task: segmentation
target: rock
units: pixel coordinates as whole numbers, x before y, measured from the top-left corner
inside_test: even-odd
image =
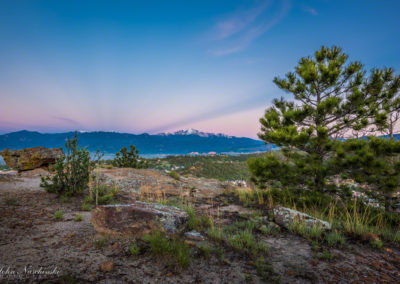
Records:
[[[117,236],[124,236],[140,238],[153,230],[161,230],[169,234],[175,234],[188,221],[188,214],[184,211],[176,207],[162,205],[160,204],[137,201],[132,204],[108,205],[100,206],[93,210],[91,221],[97,231],[101,233]]]
[[[112,261],[107,261],[103,263],[100,266],[100,270],[104,272],[108,272],[113,270],[114,266],[114,262]]]
[[[50,165],[55,163],[59,159],[65,155],[61,149],[40,147],[35,147],[33,148],[27,148],[20,150],[12,150],[6,149],[0,152],[0,155],[3,156],[4,160],[8,167],[20,171],[31,170],[37,168]]]
[[[283,207],[278,205],[273,210],[274,218],[276,223],[283,227],[288,228],[290,223],[291,223],[295,221],[299,221],[304,222],[305,225],[311,227],[314,225],[319,225],[324,229],[330,230],[331,228],[331,223],[316,218],[304,213],[288,208]]]
[[[196,231],[193,230],[185,233],[185,237],[190,240],[197,241],[201,241],[205,240],[204,236],[200,233]]]

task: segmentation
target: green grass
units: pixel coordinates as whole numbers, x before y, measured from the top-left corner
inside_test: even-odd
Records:
[[[94,186],[91,190],[88,196],[85,197],[84,204],[102,205],[111,204],[114,202],[116,197],[117,197],[119,190],[117,187],[100,184],[101,185]]]
[[[318,254],[318,258],[319,258],[326,261],[330,261],[334,259],[335,255],[331,253],[327,250],[324,250],[322,253]]]
[[[57,220],[62,220],[63,218],[63,211],[61,210],[59,210],[55,212],[54,215],[54,219]]]
[[[181,267],[186,268],[190,263],[191,259],[190,254],[190,250],[188,246],[185,242],[180,240],[174,239],[171,244],[171,253],[175,259],[179,267]]]
[[[203,232],[213,225],[212,221],[209,217],[205,215],[199,216],[196,214],[194,208],[190,205],[186,205],[188,206],[184,206],[184,210],[187,212],[188,216],[187,228],[190,230],[195,230],[201,232]]]
[[[140,253],[140,247],[135,243],[133,243],[129,248],[130,253],[135,256],[139,255]]]
[[[211,247],[211,245],[207,243],[203,242],[199,245],[199,250],[202,255],[205,257],[203,258],[209,259],[212,251],[213,251],[213,247]]]
[[[87,203],[83,203],[81,207],[82,210],[85,211],[91,211],[92,209],[92,205]]]
[[[324,230],[323,229],[320,225],[314,224],[313,226],[309,227],[305,227],[305,235],[313,239],[320,239],[322,235]]]
[[[144,236],[142,239],[150,244],[151,251],[156,255],[165,255],[169,254],[170,250],[170,241],[166,238],[165,234],[159,231],[156,231]]]
[[[336,230],[330,232],[325,235],[325,239],[328,245],[333,247],[336,246],[340,245],[344,245],[346,241],[345,237],[338,231]]]
[[[223,241],[224,239],[224,232],[220,228],[213,226],[208,231],[208,235],[212,240],[217,241]]]
[[[153,254],[159,256],[165,256],[170,259],[172,258],[177,266],[182,268],[186,268],[190,263],[191,259],[190,254],[190,250],[187,244],[183,241],[177,238],[172,239],[172,240],[167,237],[163,232],[155,231],[150,234],[144,236],[143,240],[150,244],[150,248]]]
[[[78,214],[75,216],[75,221],[77,222],[81,222],[83,219],[82,215]]]
[[[107,239],[105,237],[101,237],[101,238],[95,240],[94,243],[95,247],[97,248],[101,248],[105,246],[107,242]]]
[[[247,255],[255,256],[261,253],[268,253],[269,248],[266,244],[261,242],[257,242],[255,235],[256,227],[257,223],[250,220],[245,221],[237,222],[233,224],[222,228],[212,227],[208,230],[208,235],[212,241],[222,242],[226,244],[233,249],[239,252],[244,253]]]
[[[268,235],[274,235],[278,233],[279,231],[280,230],[274,227],[275,226],[266,225],[262,225],[259,229],[263,234]]]
[[[255,262],[254,263],[257,273],[263,280],[273,280],[269,278],[271,278],[271,274],[273,274],[273,269],[272,265],[268,264],[267,263],[264,257],[265,256],[259,256]]]

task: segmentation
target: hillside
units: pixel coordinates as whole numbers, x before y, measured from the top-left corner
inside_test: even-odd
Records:
[[[247,158],[258,156],[263,154],[244,154],[242,155],[226,155],[204,156],[170,156],[158,159],[149,159],[149,166],[154,169],[170,171],[173,170],[182,175],[191,175],[197,177],[211,178],[223,181],[228,180],[249,180],[251,175],[247,165]]]
[[[113,154],[119,151],[121,147],[135,145],[139,150],[141,154],[188,154],[192,152],[204,153],[213,152],[219,153],[228,152],[242,153],[266,151],[268,147],[262,141],[243,137],[236,137],[220,134],[206,133],[195,130],[186,130],[173,133],[164,133],[152,135],[145,133],[137,135],[135,134],[111,132],[79,132],[78,135],[79,144],[94,152],[98,149],[103,152],[109,154]],[[55,148],[63,147],[66,139],[73,137],[74,132],[58,133],[44,133],[25,131],[21,131],[0,135],[0,150],[5,149],[19,149],[40,146]]]

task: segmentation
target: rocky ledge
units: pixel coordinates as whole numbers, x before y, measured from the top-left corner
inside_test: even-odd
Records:
[[[0,155],[3,156],[4,160],[8,167],[19,171],[23,171],[30,170],[42,167],[48,166],[55,163],[59,159],[65,155],[61,149],[40,147],[35,147],[33,148],[27,148],[20,150],[15,150],[7,149],[0,151]]]

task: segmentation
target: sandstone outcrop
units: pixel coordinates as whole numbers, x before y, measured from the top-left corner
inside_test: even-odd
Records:
[[[40,147],[35,147],[33,148],[27,148],[20,150],[14,150],[6,149],[0,152],[0,155],[3,156],[4,160],[8,167],[16,170],[21,171],[30,170],[42,167],[48,166],[55,163],[59,159],[65,155],[61,149]]]

